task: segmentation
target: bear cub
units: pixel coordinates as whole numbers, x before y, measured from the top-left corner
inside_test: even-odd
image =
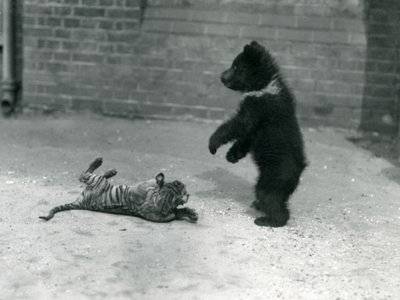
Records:
[[[242,99],[236,112],[230,119],[219,126],[209,139],[209,150],[213,155],[221,145],[233,142],[226,155],[226,159],[232,163],[236,163],[250,152],[259,172],[259,176],[255,188],[256,200],[252,203],[255,208],[265,213],[264,217],[256,218],[254,222],[260,226],[280,227],[285,225],[289,219],[288,200],[297,187],[301,175],[307,164],[305,156],[302,136],[295,113],[295,98],[280,74],[279,68],[270,54],[265,48],[254,40],[249,45],[245,45],[243,50],[233,61],[232,66],[221,74],[221,81],[228,88],[242,93]]]

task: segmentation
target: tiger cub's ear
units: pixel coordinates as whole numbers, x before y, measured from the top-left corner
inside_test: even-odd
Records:
[[[163,173],[159,173],[156,177],[156,181],[158,186],[160,187],[158,188],[162,188],[162,187],[164,184],[164,175]]]

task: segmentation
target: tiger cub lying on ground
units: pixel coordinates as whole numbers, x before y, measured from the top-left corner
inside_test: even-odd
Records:
[[[75,202],[55,207],[51,210],[47,216],[38,217],[45,220],[49,220],[58,212],[68,210],[79,209],[135,216],[155,222],[167,222],[176,219],[186,219],[192,222],[196,222],[198,217],[197,213],[192,209],[186,207],[182,208],[176,208],[180,205],[184,204],[188,201],[189,195],[184,184],[179,181],[168,182],[164,182],[164,175],[161,173],[157,175],[155,179],[143,182],[134,187],[130,186],[112,185],[107,179],[116,175],[117,171],[113,169],[106,172],[102,175],[93,174],[93,171],[102,165],[102,158],[97,158],[92,162],[87,170],[81,174],[78,180],[86,185],[82,193]]]

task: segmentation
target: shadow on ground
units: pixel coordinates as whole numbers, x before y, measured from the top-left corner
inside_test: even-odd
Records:
[[[400,165],[398,149],[398,142],[396,136],[392,135],[382,134],[375,132],[362,132],[364,133],[354,134],[346,139],[351,142],[358,147],[368,151],[376,158],[382,158],[389,162],[392,166],[383,169],[382,174],[391,180],[400,185]]]
[[[228,198],[233,200],[244,205],[249,205],[249,198],[252,198],[253,192],[252,184],[244,179],[229,171],[220,167],[215,168],[215,169],[204,172],[200,174],[196,175],[197,178],[213,182],[215,184],[215,188],[210,190],[197,192],[196,195],[201,198],[208,198],[215,197],[216,194],[221,194],[222,198]]]

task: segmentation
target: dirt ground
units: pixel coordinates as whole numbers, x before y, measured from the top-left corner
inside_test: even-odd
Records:
[[[208,137],[218,124],[146,120],[133,121],[85,114],[79,115],[40,116],[32,114],[14,119],[0,119],[0,261],[0,299],[268,299],[400,299],[400,170],[384,156],[376,155],[376,149],[384,149],[386,144],[364,141],[354,132],[323,128],[304,128],[306,147],[310,163],[296,192],[290,200],[292,217],[287,226],[275,229],[255,226],[252,219],[261,214],[250,207],[253,197],[253,187],[257,174],[249,157],[232,166],[223,158],[228,147],[222,147],[216,156],[210,156],[207,147]],[[185,182],[191,197],[187,205],[200,213],[197,225],[182,221],[160,224],[148,222],[138,218],[85,211],[61,212],[48,222],[37,218],[54,206],[73,201],[81,190],[77,176],[97,155],[104,158],[102,170],[115,168],[119,171],[113,182],[120,184],[129,184],[152,178],[160,171],[164,172],[167,180],[179,179]]]

